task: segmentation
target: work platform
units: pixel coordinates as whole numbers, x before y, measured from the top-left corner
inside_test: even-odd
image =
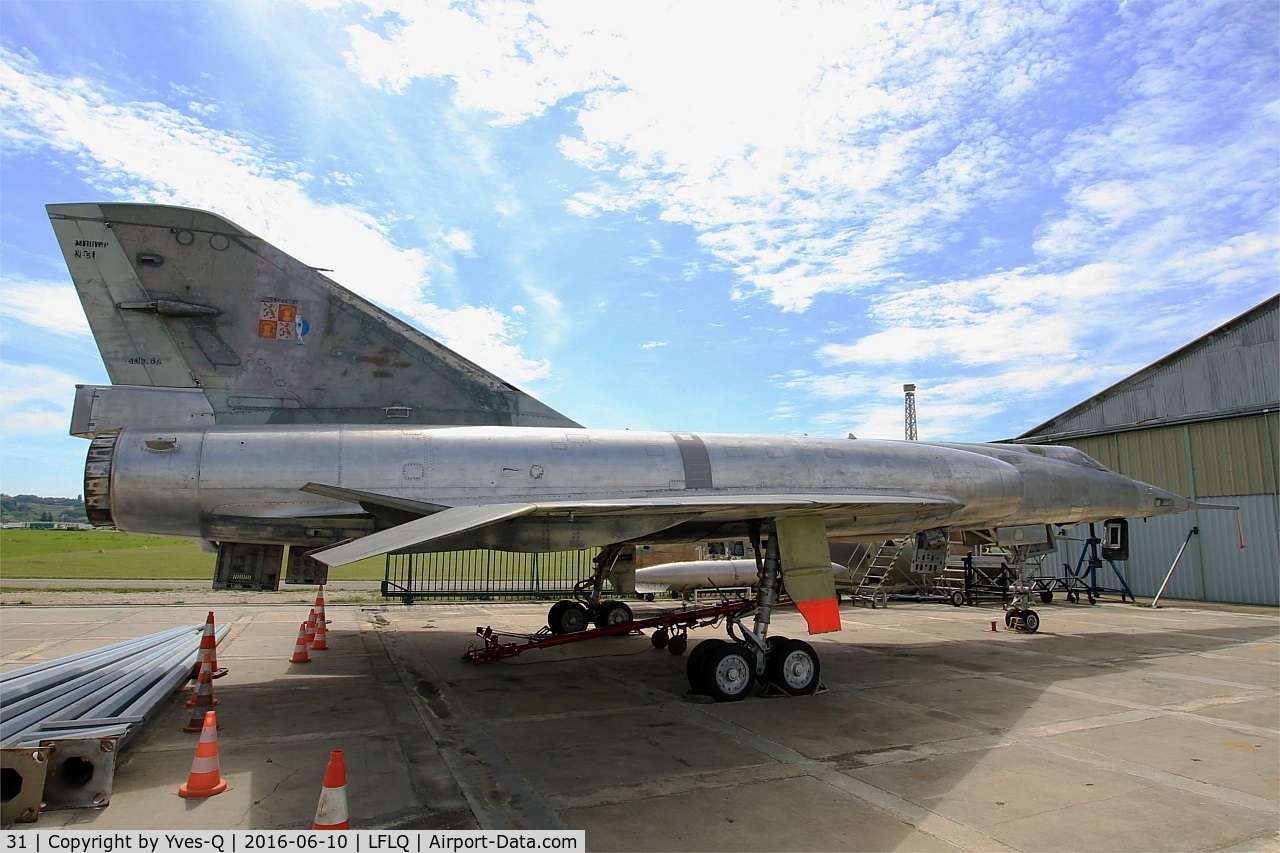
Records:
[[[191,715],[178,695],[122,758],[110,806],[100,810],[47,812],[32,829],[305,829],[313,818],[329,749],[346,749],[351,820],[357,828],[415,829],[492,827],[584,829],[591,850],[1275,850],[1280,820],[1278,706],[1280,702],[1280,622],[1274,609],[1167,605],[1159,610],[1116,604],[1039,607],[1043,623],[1037,635],[990,629],[991,610],[905,603],[886,608],[843,606],[844,630],[810,639],[823,657],[823,695],[717,704],[686,698],[685,661],[635,634],[546,649],[479,667],[459,659],[481,625],[511,633],[535,633],[545,622],[547,604],[328,605],[330,651],[313,653],[309,665],[289,665],[300,616],[292,604],[219,604],[214,595],[183,590],[188,606],[167,606],[7,607],[0,609],[5,669],[200,620],[209,608],[232,627],[217,656],[230,672],[216,683],[221,768],[231,790],[195,804],[173,793],[190,768],[196,737],[178,731]],[[799,614],[775,613],[774,632],[804,636]],[[690,644],[722,632],[701,627],[690,634]]]

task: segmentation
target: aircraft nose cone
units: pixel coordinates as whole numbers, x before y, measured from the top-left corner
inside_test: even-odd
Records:
[[[1190,500],[1175,493],[1156,487],[1150,487],[1148,496],[1152,503],[1153,508],[1158,515],[1179,513],[1189,510],[1192,504]]]

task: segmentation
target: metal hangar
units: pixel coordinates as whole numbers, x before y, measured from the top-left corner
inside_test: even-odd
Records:
[[[1131,557],[1122,570],[1135,595],[1154,596],[1184,541],[1189,544],[1165,594],[1171,598],[1269,605],[1280,605],[1280,496],[1277,487],[1280,431],[1280,296],[1273,296],[1250,310],[1085,401],[1012,440],[1018,443],[1051,443],[1075,446],[1115,471],[1202,502],[1240,506],[1239,513],[1199,510],[1130,524]],[[1062,562],[1073,562],[1081,549],[1079,542],[1067,542]]]

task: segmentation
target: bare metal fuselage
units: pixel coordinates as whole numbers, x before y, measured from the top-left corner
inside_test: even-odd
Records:
[[[628,504],[655,499],[665,508],[613,513],[552,512],[516,519],[426,543],[417,550],[484,548],[518,551],[553,551],[629,541],[687,541],[744,537],[751,504],[789,496],[805,499],[823,515],[830,539],[867,539],[932,528],[961,530],[1044,523],[1068,524],[1117,517],[1136,518],[1184,510],[1186,499],[1109,471],[1071,448],[860,440],[524,427],[399,427],[376,425],[288,425],[145,430],[129,429],[95,440],[86,470],[86,496],[94,522],[133,532],[195,537],[218,542],[256,542],[319,547],[382,529],[444,507],[575,500]],[[740,499],[741,507],[688,512],[673,500]],[[901,496],[904,503],[852,508],[840,505],[857,495]],[[308,483],[329,486],[347,499],[300,492]],[[359,492],[374,496],[368,503],[351,497]]]

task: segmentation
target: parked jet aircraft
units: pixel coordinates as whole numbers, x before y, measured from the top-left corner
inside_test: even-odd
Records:
[[[113,385],[79,387],[71,432],[90,439],[84,496],[91,521],[125,531],[201,538],[218,550],[215,587],[276,588],[285,547],[289,547],[286,581],[316,583],[330,567],[389,552],[482,548],[531,552],[603,547],[594,581],[578,601],[559,602],[548,619],[558,633],[630,619],[625,603],[601,599],[605,576],[623,544],[750,538],[759,556],[755,604],[729,621],[733,643],[713,642],[689,677],[720,700],[742,699],[758,676],[795,695],[816,689],[821,665],[811,645],[767,634],[783,583],[814,634],[840,628],[827,540],[871,540],[917,532],[916,565],[941,565],[950,531],[1027,550],[1047,549],[1051,526],[1186,511],[1188,499],[1117,474],[1070,447],[880,441],[776,436],[585,429],[219,215],[173,206],[104,203],[49,205],[48,212]]]

